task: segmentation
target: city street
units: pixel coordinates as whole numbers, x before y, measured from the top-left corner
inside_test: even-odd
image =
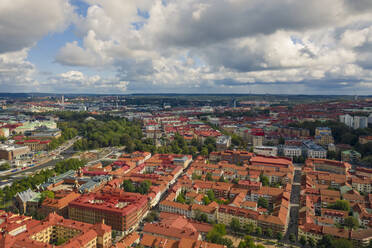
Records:
[[[288,239],[290,234],[293,233],[297,236],[298,236],[298,220],[299,204],[300,198],[301,184],[300,186],[301,178],[301,170],[296,169],[294,173],[294,177],[293,181],[292,188],[290,203],[290,218],[286,235],[285,234],[286,239]]]

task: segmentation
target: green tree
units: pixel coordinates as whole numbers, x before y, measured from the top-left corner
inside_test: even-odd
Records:
[[[310,247],[315,247],[317,244],[314,238],[313,237],[309,237],[307,241]]]
[[[235,233],[239,232],[241,228],[241,226],[239,220],[236,218],[232,218],[231,222],[230,223],[230,229]]]
[[[283,233],[281,232],[277,232],[276,235],[277,240],[279,241],[283,239]]]
[[[359,222],[358,221],[355,217],[349,216],[347,217],[346,217],[344,221],[344,225],[350,229],[355,229],[359,226]]]
[[[332,209],[347,211],[349,212],[350,210],[350,205],[348,201],[346,200],[337,200],[335,203],[330,205],[329,208]]]
[[[213,191],[214,190],[208,190],[207,193],[208,198],[212,201],[215,201],[216,200],[215,195]]]
[[[244,232],[247,234],[252,234],[254,232],[255,228],[255,226],[251,223],[247,223],[249,224],[245,224],[243,227]]]
[[[213,181],[212,175],[209,171],[206,175],[205,179],[208,181]]]
[[[263,175],[262,173],[260,176],[260,182],[261,182],[263,186],[269,186],[269,178],[268,177]]]
[[[265,233],[267,237],[272,238],[273,236],[273,230],[270,228],[268,228],[265,232]]]
[[[256,235],[261,236],[262,234],[262,228],[260,227],[256,227],[255,230]]]
[[[353,248],[353,245],[351,241],[350,240],[342,239],[337,239],[332,241],[332,247],[337,248]]]
[[[131,180],[124,180],[123,185],[124,190],[127,192],[135,192],[135,187],[132,182]]]
[[[6,162],[6,163],[1,164],[0,167],[0,171],[10,170],[9,169],[11,168],[10,164]]]
[[[301,236],[299,241],[302,246],[305,246],[307,244],[307,240],[305,236]]]
[[[47,198],[54,199],[55,194],[53,193],[55,192],[47,190],[42,192],[41,191],[41,196],[39,202],[42,203],[46,197]]]
[[[263,197],[259,197],[258,200],[257,204],[259,208],[260,207],[265,208],[267,209],[269,206],[268,200],[267,199]]]
[[[184,204],[186,201],[183,194],[179,194],[176,199],[176,202]]]
[[[203,156],[208,156],[209,152],[208,154],[208,148],[204,147],[203,147],[200,154]]]
[[[321,240],[320,239],[317,243],[317,247],[320,248],[327,248],[332,247],[333,240],[332,236],[328,235],[324,235]]]

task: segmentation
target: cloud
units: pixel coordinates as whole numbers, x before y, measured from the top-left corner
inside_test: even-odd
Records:
[[[36,89],[33,87],[37,87],[37,81],[33,79],[33,74],[34,76],[36,70],[34,65],[26,60],[28,51],[26,48],[16,52],[11,52],[4,54],[0,54],[0,92],[13,92],[20,91],[24,92],[29,90]]]
[[[110,93],[116,92],[114,93],[121,94],[126,93],[128,82],[122,81],[118,78],[102,77],[98,75],[94,75],[90,76],[86,75],[82,72],[73,70],[74,71],[69,71],[53,76],[49,77],[47,81],[42,83],[44,87],[48,89],[48,92],[78,93],[93,93],[97,94]]]
[[[51,1],[47,0],[15,0],[1,0],[0,5],[0,53],[4,53],[14,51],[18,51],[32,46],[44,36],[51,32],[62,31],[65,29],[74,18],[74,7],[70,4],[68,0],[55,0]]]
[[[52,10],[46,15],[42,7],[40,18],[33,16],[31,26],[43,19],[40,30],[27,30],[20,39],[22,44],[17,45],[17,41],[11,42],[7,45],[0,40],[0,53],[2,45],[4,51],[17,50],[30,46],[47,33],[62,30],[72,19],[78,39],[62,45],[55,57],[55,61],[67,69],[62,73],[39,80],[38,87],[42,89],[65,91],[114,92],[236,92],[276,92],[280,93],[343,92],[350,93],[351,88],[366,93],[372,79],[372,15],[371,17],[372,4],[370,0],[250,0],[223,0],[219,1],[205,0],[83,0],[88,6],[86,14],[76,17],[73,11],[74,7],[62,0],[58,0],[47,6]],[[0,30],[5,25],[8,33],[18,33],[0,17]],[[31,66],[25,56],[18,66],[23,67]],[[54,21],[44,23],[50,16],[54,16]],[[61,5],[58,11],[53,7]],[[37,0],[36,5],[44,6]],[[13,10],[17,15],[21,10]],[[11,24],[17,22],[13,17]],[[35,69],[28,70],[30,75]],[[24,5],[27,1],[18,1]]]

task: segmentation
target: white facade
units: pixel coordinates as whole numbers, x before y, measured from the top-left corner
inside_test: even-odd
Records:
[[[367,128],[368,126],[368,117],[362,116],[355,116],[354,119],[354,123],[353,127],[354,129],[363,128]]]
[[[294,147],[287,146],[283,147],[283,152],[284,156],[289,157],[298,157],[302,155],[302,149],[299,147]]]
[[[277,156],[278,152],[278,148],[273,146],[258,146],[254,147],[254,153],[259,154],[257,155],[270,156]]]
[[[345,115],[343,115],[339,116],[340,122],[341,122],[350,127],[356,129],[362,128],[366,128],[368,127],[368,123],[372,121],[372,113],[369,117],[361,116],[356,116],[352,117],[351,115],[347,114]]]

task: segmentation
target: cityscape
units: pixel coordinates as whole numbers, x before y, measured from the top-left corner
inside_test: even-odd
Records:
[[[1,99],[0,191],[2,247],[259,247],[322,247],[326,245],[346,247],[370,247],[372,237],[372,127],[372,97],[323,96],[231,95],[137,95],[118,96],[96,95],[48,95],[2,94]]]
[[[372,0],[59,0],[0,0],[0,248],[336,248],[372,248]]]

